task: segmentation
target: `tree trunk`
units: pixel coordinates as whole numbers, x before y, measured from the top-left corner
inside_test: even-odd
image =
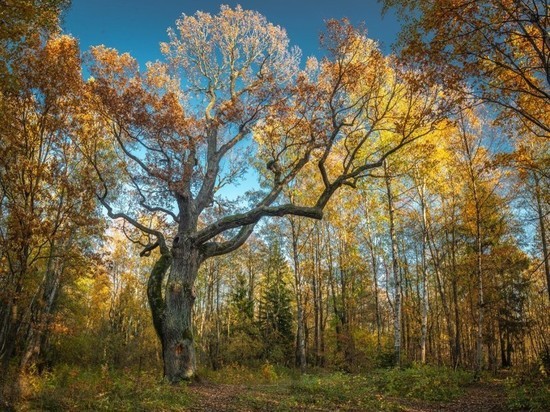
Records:
[[[315,365],[318,366],[320,365],[321,350],[320,339],[320,318],[319,314],[321,309],[321,304],[319,298],[318,286],[317,261],[315,261],[315,270],[312,277],[312,289],[314,300],[313,302],[314,306],[314,339],[315,361]]]
[[[391,242],[391,251],[393,275],[395,296],[394,299],[394,317],[393,321],[394,325],[394,358],[395,366],[401,366],[401,323],[402,319],[401,306],[401,278],[399,270],[397,242],[395,233],[394,218],[394,200],[391,188],[391,178],[388,169],[387,162],[384,162],[384,169],[387,194],[390,238]]]
[[[452,236],[451,251],[452,277],[451,281],[452,291],[452,295],[454,310],[454,326],[455,330],[454,337],[455,338],[453,348],[453,368],[458,368],[462,363],[461,340],[460,309],[459,311],[458,289],[457,267],[456,256],[456,235],[455,230],[453,227]]]
[[[21,370],[25,370],[36,361],[40,357],[44,340],[48,331],[54,306],[60,285],[60,274],[56,271],[48,271],[42,288],[39,292],[38,300],[32,303],[30,316],[31,320],[25,341],[25,348],[21,359],[20,366]]]
[[[478,323],[477,328],[476,351],[476,358],[475,369],[476,379],[479,379],[482,367],[483,359],[483,333],[484,311],[484,300],[482,266],[481,245],[480,222],[478,218],[476,223],[477,251],[477,262],[476,269],[478,281]]]
[[[546,235],[545,219],[545,215],[542,204],[541,195],[540,179],[537,173],[533,171],[533,176],[535,184],[535,194],[537,206],[537,211],[539,223],[539,227],[541,238],[543,256],[542,257],[544,264],[544,268],[547,285],[547,293],[550,300],[550,265]]]
[[[470,166],[470,173],[472,186],[472,190],[475,204],[475,209],[476,263],[476,274],[478,285],[478,320],[476,342],[475,374],[475,378],[479,380],[483,362],[483,337],[484,311],[485,307],[484,296],[483,267],[482,269],[482,241],[481,202],[479,198],[477,184],[471,165]]]
[[[193,377],[196,371],[196,361],[192,323],[193,304],[195,300],[194,286],[200,263],[200,256],[199,251],[191,246],[189,240],[183,240],[175,243],[172,252],[173,257],[165,293],[166,301],[162,340],[164,364],[164,375],[166,380],[171,383],[176,383],[182,380],[187,380]]]
[[[454,341],[454,336],[452,324],[451,310],[448,301],[447,296],[444,289],[441,271],[441,259],[434,241],[432,231],[428,229],[428,245],[432,259],[437,289],[439,294],[445,317],[445,322],[448,338],[450,359],[451,365],[455,366],[456,364]]]
[[[211,353],[212,366],[214,370],[218,370],[221,367],[220,362],[220,348],[222,323],[221,314],[221,310],[220,287],[221,282],[220,273],[216,269],[216,294],[215,292],[216,300],[215,308],[216,313],[215,328],[215,341],[213,349]]]
[[[297,228],[293,219],[290,220],[292,239],[292,247],[294,268],[295,294],[296,298],[297,320],[296,348],[296,366],[303,372],[306,366],[306,348],[304,316],[303,299],[302,293],[303,287],[303,282],[302,275],[300,271],[300,264],[298,250],[298,232],[299,228]]]
[[[321,263],[321,232],[318,224],[316,224],[315,235],[315,241],[314,256],[315,266],[313,278],[314,307],[315,321],[315,340],[316,362],[316,366],[325,366],[325,347],[324,334],[326,318],[324,314],[329,312],[328,304],[330,303],[328,297],[324,303],[323,298],[323,281]],[[324,305],[326,305],[326,313],[325,310]]]
[[[377,354],[381,354],[381,331],[382,323],[380,311],[379,293],[378,276],[378,267],[377,258],[374,246],[374,242],[371,234],[370,215],[368,210],[366,214],[367,228],[366,234],[365,236],[369,250],[370,254],[373,276],[374,293],[375,303],[376,333],[377,331]]]
[[[28,329],[26,333],[23,352],[20,363],[21,370],[24,370],[37,360],[41,354],[50,323],[52,315],[59,291],[64,265],[55,256],[58,249],[55,241],[51,241],[50,248],[46,270],[42,283],[38,289],[34,298],[30,306],[29,321]],[[69,244],[64,246],[67,250],[71,242],[69,239]]]
[[[297,338],[296,345],[297,343],[296,352],[296,363],[299,368],[302,372],[305,370],[306,364],[306,345],[304,321],[304,316],[302,300],[302,296],[297,296]]]
[[[420,198],[422,221],[422,246],[421,248],[422,276],[421,311],[421,340],[420,344],[421,350],[421,363],[426,364],[426,348],[427,336],[428,314],[428,300],[427,277],[427,257],[428,229],[427,214],[425,200],[425,182],[423,181],[421,185],[416,187]]]
[[[7,297],[4,302],[0,301],[0,365],[3,371],[7,371],[11,360],[16,351],[22,319],[24,314],[19,301],[23,288],[24,279],[28,272],[28,261],[30,253],[30,247],[29,243],[30,235],[30,231],[25,230],[21,235],[25,240],[14,255],[15,257],[15,264],[11,267],[7,278],[7,282],[3,283],[3,291]],[[4,380],[5,376],[0,376],[0,386],[4,385]]]

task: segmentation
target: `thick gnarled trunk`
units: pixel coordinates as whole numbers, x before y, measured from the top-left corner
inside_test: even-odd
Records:
[[[164,369],[164,377],[170,384],[190,379],[196,374],[196,362],[192,324],[192,314],[195,297],[193,284],[196,278],[201,261],[198,249],[192,247],[189,240],[180,241],[176,240],[171,251],[161,248],[161,256],[152,271],[148,287],[148,294],[156,330],[162,345]],[[163,298],[161,292],[163,278],[169,268],[169,273]]]
[[[201,261],[201,257],[198,249],[192,247],[189,240],[180,241],[177,236],[171,251],[164,245],[160,245],[161,255],[153,267],[148,284],[148,299],[152,314],[154,326],[161,343],[165,380],[171,383],[175,383],[192,378],[196,372],[196,362],[192,324],[192,315],[195,296],[193,284],[196,278]],[[164,292],[162,290],[165,277],[168,270],[169,273]]]

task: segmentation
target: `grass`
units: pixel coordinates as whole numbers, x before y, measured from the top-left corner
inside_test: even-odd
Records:
[[[239,385],[243,385],[249,389],[237,398],[241,409],[284,411],[324,409],[384,411],[395,411],[402,410],[401,404],[402,398],[429,401],[450,401],[464,393],[464,387],[473,381],[470,373],[443,368],[427,367],[416,367],[404,370],[388,369],[380,369],[362,374],[350,374],[339,372],[318,371],[310,374],[298,375],[293,371],[278,369],[269,365],[255,370],[248,369],[241,366],[229,367],[211,375],[217,383]]]
[[[403,370],[389,369],[379,369],[360,374],[353,374],[320,370],[301,375],[296,371],[267,363],[254,368],[236,365],[228,366],[218,371],[203,370],[200,375],[203,381],[212,387],[212,401],[220,402],[221,408],[230,406],[235,410],[262,410],[285,411],[317,409],[387,411],[399,411],[409,400],[443,402],[460,397],[466,386],[472,382],[470,373],[434,367],[418,366]],[[211,392],[198,392],[185,384],[173,386],[165,384],[159,378],[158,372],[145,372],[138,375],[135,371],[115,371],[103,369],[83,369],[67,366],[61,366],[39,377],[27,376],[23,400],[17,409],[23,411],[184,411],[193,406],[198,406]]]
[[[367,375],[351,375],[340,373],[333,373],[324,376],[312,375],[305,375],[298,381],[293,383],[290,387],[290,395],[289,400],[297,406],[303,407],[320,406],[326,407],[330,405],[334,407],[345,409],[378,410],[382,411],[399,410],[398,405],[391,401],[387,400],[378,388],[376,384],[376,380]]]
[[[161,382],[157,374],[149,373],[136,374],[129,371],[112,371],[97,369],[80,369],[67,366],[61,366],[53,371],[45,374],[39,378],[33,377],[28,378],[26,391],[30,393],[22,404],[20,410],[69,411],[185,411],[191,400],[184,384],[176,386],[166,385]]]

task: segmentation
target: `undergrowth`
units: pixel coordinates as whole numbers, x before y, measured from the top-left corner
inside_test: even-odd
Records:
[[[174,386],[163,384],[156,373],[134,373],[130,371],[111,371],[103,369],[80,369],[64,365],[39,377],[27,377],[26,382],[28,395],[22,404],[21,410],[68,411],[185,411],[191,400],[185,388],[185,384]]]
[[[464,391],[464,387],[473,381],[473,377],[471,372],[440,367],[426,366],[416,366],[410,368],[401,370],[397,369],[392,369],[379,373],[380,387],[385,393],[389,395],[432,401],[449,401],[454,399],[461,395]]]
[[[545,412],[550,410],[550,378],[541,376],[519,376],[511,377],[506,379],[506,392],[508,407],[512,410],[526,410],[536,412]]]
[[[265,363],[252,368],[238,365],[227,366],[217,371],[203,370],[198,373],[203,383],[237,386],[229,406],[235,409],[286,411],[315,409],[320,407],[341,410],[394,411],[401,410],[400,399],[408,398],[426,401],[449,401],[460,396],[466,386],[472,382],[472,375],[467,372],[428,366],[415,366],[405,369],[377,369],[358,374],[321,370],[314,370],[302,375],[296,370]],[[130,370],[84,369],[68,366],[60,366],[40,376],[30,375],[25,379],[25,393],[17,410],[49,411],[185,411],[190,407],[200,405],[200,399],[184,384],[174,386],[163,383],[157,372],[149,371],[139,373]],[[527,404],[520,395],[515,394],[516,404],[523,407]],[[543,402],[530,397],[530,406]]]

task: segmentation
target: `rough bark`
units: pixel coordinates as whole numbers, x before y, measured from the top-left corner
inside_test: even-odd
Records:
[[[165,293],[166,304],[162,332],[162,339],[165,379],[171,383],[174,383],[192,378],[196,372],[196,362],[192,324],[192,312],[195,299],[194,284],[200,264],[200,255],[198,249],[193,248],[188,240],[181,240],[173,246],[172,253],[173,257]]]
[[[165,316],[165,303],[162,293],[162,289],[164,277],[170,267],[172,259],[172,255],[164,243],[160,247],[161,255],[153,267],[148,280],[147,290],[148,302],[151,310],[153,325],[161,343],[164,359],[164,334],[163,327]]]

